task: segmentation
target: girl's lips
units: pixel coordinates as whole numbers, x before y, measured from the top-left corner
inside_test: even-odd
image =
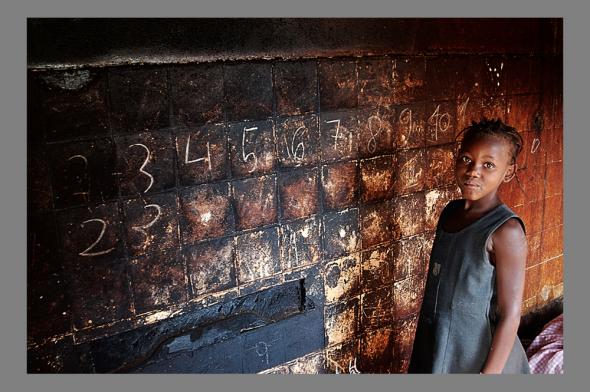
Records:
[[[480,188],[479,187],[477,184],[473,183],[472,183],[467,182],[463,184],[464,186],[464,187],[472,189]]]

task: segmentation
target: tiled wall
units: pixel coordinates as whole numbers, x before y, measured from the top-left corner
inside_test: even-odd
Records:
[[[529,244],[523,312],[531,311],[563,294],[562,53],[510,54],[496,49],[494,53],[413,54],[330,58],[130,66],[28,71],[28,344],[30,372],[101,371],[91,343],[156,324],[190,309],[204,309],[301,279],[322,313],[316,325],[322,335],[322,347],[290,356],[291,347],[269,361],[269,347],[288,343],[285,335],[268,333],[264,353],[254,344],[260,365],[236,365],[231,372],[406,372],[420,303],[428,258],[438,214],[448,200],[459,197],[452,174],[455,135],[473,119],[498,116],[522,132],[525,142],[517,179],[501,187],[502,199],[525,220]],[[236,350],[247,358],[250,338],[246,337]],[[286,317],[280,331],[290,328]]]

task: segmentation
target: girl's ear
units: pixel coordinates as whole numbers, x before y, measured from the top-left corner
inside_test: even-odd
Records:
[[[508,167],[506,174],[505,174],[503,182],[510,182],[514,177],[516,173],[517,169],[517,163],[514,163]]]

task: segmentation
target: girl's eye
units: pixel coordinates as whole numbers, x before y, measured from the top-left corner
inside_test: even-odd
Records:
[[[486,162],[485,164],[484,162],[484,167],[488,169],[491,169],[495,167],[495,165],[494,164],[490,162]]]
[[[461,162],[467,163],[471,161],[468,157],[464,156],[463,156],[460,158]]]

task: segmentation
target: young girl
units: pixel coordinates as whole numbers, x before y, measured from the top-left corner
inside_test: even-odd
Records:
[[[498,188],[504,182],[509,182],[516,174],[516,158],[522,147],[522,139],[515,129],[502,123],[485,119],[464,129],[455,167],[455,177],[464,199],[450,201],[442,212],[438,222],[429,264],[429,269],[408,373],[530,373],[526,354],[517,336],[524,285],[527,244],[523,221],[499,199]]]

